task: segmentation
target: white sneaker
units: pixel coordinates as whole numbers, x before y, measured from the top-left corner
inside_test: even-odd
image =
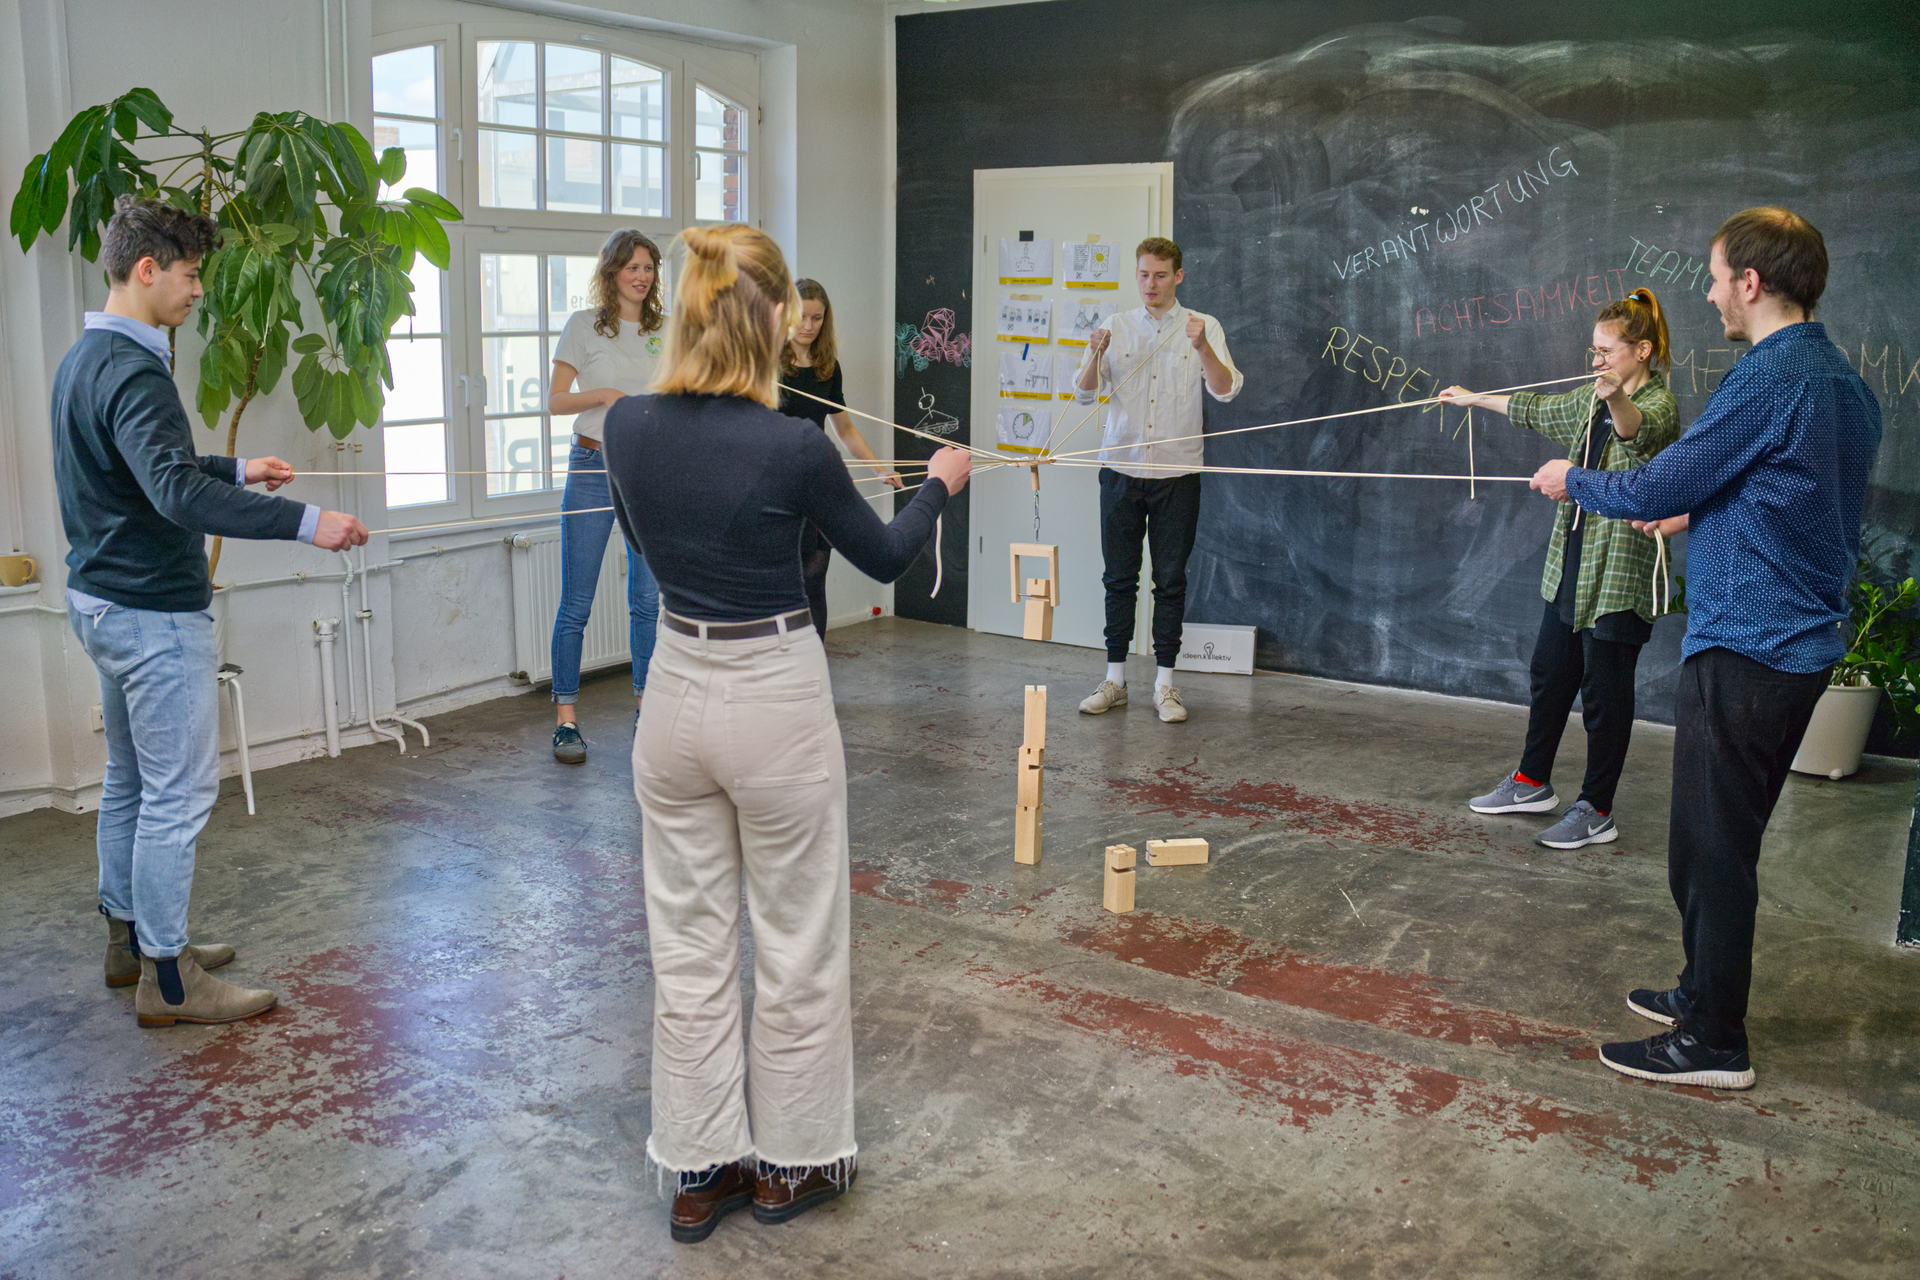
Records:
[[[1080,713],[1095,715],[1104,713],[1116,707],[1126,707],[1128,699],[1126,686],[1109,681],[1103,681],[1094,693],[1079,703]]]
[[[1164,723],[1184,722],[1188,717],[1188,713],[1182,702],[1177,689],[1170,685],[1156,687],[1154,694],[1154,701],[1159,718]]]

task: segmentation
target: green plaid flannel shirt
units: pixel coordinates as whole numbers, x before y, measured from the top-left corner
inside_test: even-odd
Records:
[[[1585,513],[1580,518],[1584,537],[1576,587],[1575,630],[1592,627],[1597,616],[1629,609],[1651,623],[1656,617],[1652,586],[1656,549],[1654,540],[1623,521]],[[1616,471],[1639,467],[1681,436],[1676,401],[1661,376],[1655,372],[1631,398],[1644,419],[1639,432],[1630,442],[1609,431],[1596,469]],[[1568,447],[1568,457],[1578,463],[1587,425],[1595,410],[1593,386],[1588,383],[1560,396],[1518,391],[1510,396],[1508,408],[1511,421]],[[1572,502],[1559,503],[1541,584],[1541,597],[1550,602],[1558,597],[1567,538],[1576,509]]]

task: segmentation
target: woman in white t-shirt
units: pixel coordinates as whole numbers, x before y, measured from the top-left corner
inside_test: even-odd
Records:
[[[576,721],[583,634],[591,611],[602,561],[615,519],[601,448],[602,427],[608,406],[623,396],[646,393],[661,355],[664,311],[660,294],[658,247],[639,231],[615,231],[601,251],[590,292],[592,307],[572,313],[555,348],[548,406],[553,415],[577,415],[562,506],[562,589],[552,639],[552,699],[558,708],[552,748],[556,759],[571,764],[584,763],[587,748]],[[658,615],[658,588],[643,556],[628,546],[628,598],[634,695],[639,705],[655,643]]]

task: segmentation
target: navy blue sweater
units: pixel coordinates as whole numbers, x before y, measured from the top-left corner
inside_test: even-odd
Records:
[[[884,582],[898,578],[922,551],[949,496],[942,480],[929,479],[889,524],[883,523],[856,489],[841,456],[818,427],[741,398],[642,394],[620,399],[607,411],[603,443],[616,513],[630,541],[643,551],[667,609],[687,619],[710,622],[750,621],[808,609],[799,551],[802,526],[809,520],[861,571]]]
[[[165,361],[133,340],[109,330],[88,329],[64,358],[55,377],[52,401],[54,467],[64,527],[71,549],[66,557],[70,588],[128,608],[174,612],[206,609],[212,597],[203,534],[259,539],[296,539],[306,506],[283,498],[248,492],[236,484],[235,459],[196,455],[191,425]]]

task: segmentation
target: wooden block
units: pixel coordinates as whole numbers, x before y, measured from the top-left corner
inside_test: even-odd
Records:
[[[1036,686],[1028,685],[1025,690],[1023,746],[1044,748],[1046,744],[1046,686]]]
[[[1032,598],[1025,601],[1023,621],[1023,638],[1028,640],[1047,641],[1051,639],[1053,604],[1043,599]]]
[[[1051,600],[1050,585],[1050,580],[1043,578],[1028,578],[1026,582],[1026,594],[1030,597],[1037,597]]]
[[[1131,845],[1120,844],[1106,847],[1105,851],[1106,865],[1110,871],[1128,870],[1136,866],[1137,852]]]
[[[1038,807],[1042,805],[1044,768],[1023,766],[1018,771],[1018,792],[1017,805],[1023,807]]]
[[[1039,768],[1044,767],[1045,746],[1022,745],[1018,750],[1018,758],[1020,767],[1028,767]]]
[[[1106,910],[1116,913],[1130,913],[1134,908],[1135,870],[1117,870],[1109,866],[1105,873],[1103,905]]]
[[[1206,840],[1197,838],[1185,838],[1170,840],[1150,840],[1147,845],[1147,860],[1151,867],[1207,864],[1209,860],[1209,848]]]
[[[1016,810],[1016,842],[1015,857],[1017,863],[1028,865],[1039,865],[1041,860],[1041,809],[1037,806],[1019,806]]]

